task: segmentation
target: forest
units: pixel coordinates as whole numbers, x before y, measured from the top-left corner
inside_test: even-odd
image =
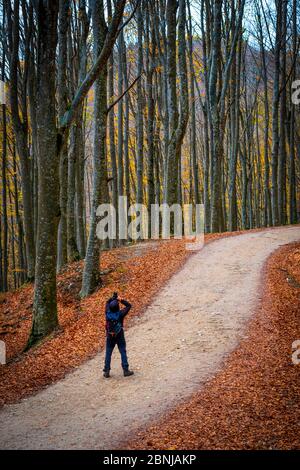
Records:
[[[14,290],[26,283],[34,283],[33,318],[28,347],[53,331],[58,326],[57,305],[57,276],[68,263],[84,259],[80,296],[85,299],[100,285],[101,251],[128,243],[122,239],[100,242],[96,235],[98,204],[111,203],[117,208],[118,196],[127,196],[128,203],[145,204],[149,209],[153,203],[204,204],[206,233],[226,232],[299,223],[300,133],[299,94],[300,63],[299,48],[300,6],[297,0],[89,0],[1,0],[1,79],[4,85],[1,101],[1,182],[0,292]]]

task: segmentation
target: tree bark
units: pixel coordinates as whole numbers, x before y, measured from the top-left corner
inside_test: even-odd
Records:
[[[31,163],[28,140],[28,135],[26,85],[26,75],[24,71],[23,82],[20,86],[18,69],[19,65],[19,40],[20,36],[19,27],[19,0],[15,0],[14,5],[13,17],[11,8],[10,1],[5,1],[8,23],[8,37],[10,56],[10,101],[12,120],[21,167],[21,179],[24,214],[24,223],[26,247],[27,269],[27,274],[28,280],[32,281],[34,277],[35,263],[35,235],[33,221],[33,216],[31,170]],[[18,90],[22,89],[22,94],[21,99],[23,104],[21,113],[19,102]],[[28,66],[28,52],[25,58],[24,66],[26,70]],[[30,37],[31,31],[27,31]]]
[[[143,140],[143,107],[142,84],[142,80],[140,79],[137,84],[137,109],[136,118],[137,140],[136,138],[137,146],[137,194],[136,201],[139,205],[143,203],[143,183],[144,163]],[[137,70],[138,77],[142,74],[143,68],[143,29],[142,10],[141,1],[137,11],[137,23],[138,45]]]
[[[55,54],[57,43],[57,26],[59,2],[55,0],[48,4],[40,0],[35,4],[37,19],[38,37],[37,41],[38,54],[37,77],[37,99],[38,107],[37,111],[38,131],[38,176],[39,180],[38,195],[38,232],[37,237],[35,283],[32,329],[28,343],[28,347],[36,342],[54,330],[58,325],[56,294],[57,231],[60,216],[59,199],[59,143],[57,139],[55,81],[48,78],[55,77]]]
[[[280,131],[278,163],[278,220],[281,225],[287,223],[287,211],[286,204],[287,200],[286,187],[286,176],[287,178],[286,162],[287,158],[286,153],[286,123],[287,125],[286,106],[287,97],[286,88],[286,53],[287,25],[287,0],[283,0],[282,7],[281,41],[280,56],[281,54],[281,63],[280,67],[281,77],[280,104],[279,109]]]
[[[155,203],[154,165],[154,139],[155,117],[155,106],[153,84],[154,65],[156,52],[156,43],[153,22],[154,21],[152,7],[152,3],[149,2],[147,6],[146,15],[146,52],[145,50],[146,58],[146,81],[147,103],[147,109],[148,113],[147,118],[147,144],[148,148],[147,155],[147,185],[148,189],[147,193],[148,215],[151,211],[151,205]],[[149,236],[151,236],[151,219],[148,226],[149,230]]]
[[[59,5],[59,17],[58,40],[58,69],[57,73],[58,79],[58,111],[59,119],[62,119],[65,111],[69,104],[69,96],[67,84],[67,67],[68,45],[67,38],[70,24],[70,0],[60,0]],[[61,154],[59,165],[60,195],[60,219],[58,231],[58,251],[57,270],[60,271],[62,267],[68,262],[67,237],[67,214],[68,192],[68,155],[67,150],[65,147],[64,150]],[[65,138],[68,139],[68,133]]]
[[[274,65],[275,69],[274,71],[273,88],[272,111],[272,147],[271,162],[272,170],[271,191],[272,213],[272,225],[279,225],[278,198],[278,169],[279,147],[279,112],[280,90],[280,57],[281,41],[282,9],[282,0],[278,0],[276,4],[276,36],[274,52]]]
[[[81,293],[81,297],[85,297],[93,292],[99,284],[100,280],[99,258],[100,254],[100,244],[96,234],[96,229],[98,218],[96,212],[100,203],[108,203],[107,173],[106,160],[106,136],[107,114],[107,71],[105,68],[101,73],[96,81],[95,87],[94,108],[94,138],[93,161],[93,179],[92,200],[89,229],[89,234],[85,261],[83,275]],[[96,58],[103,47],[107,31],[107,27],[105,22],[103,0],[92,0],[92,21],[94,40],[94,56]]]

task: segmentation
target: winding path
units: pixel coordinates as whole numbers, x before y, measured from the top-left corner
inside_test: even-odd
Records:
[[[112,366],[112,377],[108,380],[102,379],[103,352],[71,373],[66,378],[18,404],[5,406],[0,413],[0,449],[109,449],[116,446],[141,426],[165,411],[179,400],[188,396],[221,367],[225,356],[232,351],[245,331],[245,327],[259,299],[259,283],[262,266],[269,254],[281,245],[300,239],[300,227],[287,227],[257,232],[251,232],[238,236],[216,240],[191,257],[180,271],[173,276],[138,322],[126,332],[130,364],[136,373],[133,377],[123,378],[119,362],[119,354],[115,351]]]

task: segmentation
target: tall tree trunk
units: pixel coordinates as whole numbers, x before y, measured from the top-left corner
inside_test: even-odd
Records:
[[[137,196],[136,201],[139,205],[143,203],[143,182],[144,164],[143,141],[143,107],[142,84],[141,78],[137,83],[137,111],[136,115],[137,143]],[[137,73],[139,77],[142,74],[143,68],[143,31],[142,8],[142,3],[141,1],[137,9],[137,22],[138,46],[137,69]]]
[[[210,169],[212,164],[210,147],[212,143],[210,141],[211,131],[210,118],[209,95],[208,61],[207,59],[208,51],[210,47],[210,10],[206,3],[207,9],[206,14],[204,16],[205,6],[205,0],[201,0],[201,29],[202,37],[203,57],[204,79],[206,99],[202,107],[204,123],[204,196],[205,224],[205,231],[206,233],[210,232],[211,226],[210,220],[211,218],[211,206],[210,195],[211,185],[210,187],[211,174]],[[205,23],[204,18],[206,16],[206,23],[207,27],[205,31]],[[200,99],[200,93],[198,85],[197,88],[199,97]]]
[[[107,71],[105,67],[95,84],[94,108],[94,138],[93,161],[93,178],[92,201],[89,229],[89,234],[85,261],[82,281],[81,296],[84,297],[92,293],[99,284],[100,280],[99,258],[100,254],[100,243],[96,235],[96,228],[98,220],[97,211],[99,204],[104,203],[108,203],[107,170],[106,163],[106,136],[107,114]],[[94,40],[94,55],[96,59],[104,44],[107,28],[105,21],[103,0],[93,0],[92,5],[92,21]]]
[[[7,127],[6,104],[1,104],[2,112],[2,174],[2,220],[1,235],[3,232],[2,262],[3,260],[2,275],[2,289],[5,293],[8,289],[8,228],[7,205]],[[2,78],[4,78],[4,64],[2,70]],[[3,65],[5,62],[3,59]]]
[[[152,4],[149,2],[147,6],[146,15],[146,79],[147,101],[147,108],[148,112],[147,119],[147,146],[148,144],[147,161],[148,169],[147,174],[148,196],[148,212],[150,215],[151,205],[155,203],[154,167],[154,142],[155,110],[153,78],[154,70],[154,63],[156,52],[155,35],[153,23],[154,19],[152,9]],[[149,236],[151,236],[151,221],[149,221]]]
[[[281,47],[280,51],[281,57],[281,64],[280,68],[281,72],[280,108],[279,112],[280,118],[280,134],[279,149],[278,172],[278,218],[280,224],[285,224],[287,221],[286,198],[287,200],[286,191],[286,119],[287,121],[286,112],[286,102],[287,98],[286,87],[286,47],[287,25],[287,0],[283,0],[282,9],[281,41]]]
[[[124,196],[124,157],[123,159],[124,145],[123,127],[124,122],[123,99],[118,102],[118,135],[117,158],[117,166],[118,196]],[[123,56],[123,45],[124,41],[123,34],[123,29],[119,35],[117,47],[118,51],[118,95],[121,96],[123,92],[123,68],[122,64]],[[124,241],[121,237],[118,244],[123,245]],[[118,217],[120,215],[118,209]]]
[[[70,16],[70,0],[60,0],[59,5],[59,19],[58,42],[58,111],[59,119],[62,118],[69,102],[69,96],[67,84],[67,64],[68,48],[67,37],[69,28]],[[67,149],[65,149],[61,154],[59,166],[60,194],[60,219],[58,233],[58,249],[57,270],[59,271],[66,264],[68,259],[67,244],[67,214],[68,192],[68,158]]]
[[[176,12],[177,6],[176,1],[168,0],[167,5],[168,43],[168,73],[170,92],[170,109],[169,113],[170,119],[170,140],[168,148],[168,177],[167,181],[168,191],[168,204],[180,203],[179,184],[181,147],[186,130],[189,115],[188,100],[187,65],[186,60],[186,40],[185,36],[186,20],[186,4],[185,0],[179,0],[178,30],[178,63],[180,82],[180,114],[178,115],[176,91]]]
[[[125,195],[127,198],[127,209],[130,205],[131,196],[130,191],[130,173],[129,150],[129,96],[126,92],[124,99],[124,106],[125,110],[124,117],[124,175],[125,191]],[[122,35],[122,49],[123,61],[122,59],[124,84],[125,90],[127,90],[129,86],[128,78],[127,63],[127,59],[126,46],[125,41]]]
[[[175,135],[178,124],[178,111],[177,104],[176,81],[176,22],[177,0],[167,0],[166,12],[167,26],[167,53],[168,87],[168,98],[169,120],[169,139],[167,159],[167,171],[166,188],[167,203],[171,205],[178,202],[178,189],[179,155],[176,151],[176,139]]]
[[[67,245],[68,261],[72,262],[80,259],[80,257],[77,246],[76,228],[75,221],[75,197],[76,193],[75,189],[76,175],[76,168],[79,152],[79,145],[80,147],[79,136],[81,123],[79,122],[80,118],[80,108],[79,110],[78,116],[75,120],[71,129],[70,136],[70,146],[68,156],[68,174],[67,219]]]
[[[67,192],[68,184],[68,159],[67,152],[68,151],[64,150],[61,155],[59,167],[60,193],[60,218],[58,232],[58,250],[57,269],[59,273],[63,266],[67,264],[68,259],[67,250],[67,210],[68,190]]]
[[[289,171],[289,209],[290,211],[289,216],[291,224],[297,223],[297,208],[296,181],[295,146],[296,148],[295,135],[295,130],[296,124],[295,119],[296,115],[295,110],[295,105],[291,102],[290,122],[289,141],[289,164],[290,162]],[[293,0],[292,7],[292,47],[293,52],[292,56],[294,61],[296,59],[297,49],[297,0]],[[294,82],[297,77],[297,68],[295,65],[292,75],[292,81]]]
[[[75,174],[76,200],[75,207],[76,205],[77,246],[81,260],[85,257],[86,247],[86,225],[85,202],[84,174],[85,164],[85,128],[84,123],[85,121],[84,110],[87,104],[83,103],[79,109],[80,120],[78,128],[78,145]],[[88,52],[87,43],[90,23],[86,8],[86,0],[79,0],[79,19],[80,19],[78,52],[79,58],[78,87],[83,82],[86,75],[87,65],[87,58]]]
[[[83,127],[81,122],[78,129],[78,150],[76,162],[75,174],[76,200],[76,211],[77,233],[77,245],[80,258],[83,259],[85,256],[86,243],[85,228],[85,207],[84,200],[85,196],[84,189],[84,171],[85,151],[84,132]]]
[[[17,289],[17,277],[16,266],[15,245],[15,227],[13,214],[11,211],[10,218],[10,243],[11,253],[10,255],[11,263],[13,278],[13,289]],[[11,208],[13,205],[12,196],[12,192],[9,188],[9,204]]]
[[[210,110],[212,134],[212,144],[211,148],[212,174],[211,180],[212,184],[211,193],[211,231],[216,232],[221,231],[221,164],[222,154],[221,150],[220,115],[218,101],[218,90],[217,86],[218,82],[218,75],[219,65],[221,58],[221,35],[222,13],[222,0],[215,0],[213,10],[213,21],[212,44],[209,83],[209,90]]]
[[[262,59],[262,74],[264,90],[264,118],[265,122],[264,131],[264,226],[272,225],[272,211],[271,207],[270,184],[270,175],[269,152],[269,129],[270,121],[269,104],[268,81],[268,77],[266,59],[266,55],[264,43],[264,39],[262,25],[260,10],[261,9],[257,8],[257,13],[259,32],[260,47],[260,51]]]
[[[24,82],[20,88],[18,73],[19,61],[18,57],[19,51],[19,0],[14,1],[14,10],[13,17],[9,0],[5,2],[8,21],[8,32],[10,56],[10,100],[12,120],[21,167],[21,178],[23,202],[25,237],[26,244],[27,272],[28,280],[33,280],[35,267],[35,235],[33,221],[32,191],[31,172],[31,164],[28,141],[28,132],[26,100],[26,86]],[[21,113],[19,105],[19,101],[18,90],[22,89],[23,113],[21,121]],[[28,62],[25,61],[24,67],[28,68]],[[24,81],[27,78],[23,77]]]
[[[278,169],[279,147],[279,111],[280,89],[280,60],[281,38],[282,30],[281,32],[282,20],[282,0],[278,0],[276,4],[276,35],[274,55],[274,63],[275,71],[274,69],[273,89],[272,112],[272,153],[271,157],[272,173],[271,195],[272,209],[272,225],[279,225],[278,198]]]
[[[241,41],[238,41],[237,57],[233,62],[231,76],[231,92],[232,98],[231,113],[231,142],[230,151],[229,174],[229,231],[233,231],[237,230],[237,205],[236,182],[239,135],[239,112],[240,106],[239,102],[240,94],[240,85],[241,63]],[[233,7],[232,14],[235,20],[235,10]]]
[[[59,199],[59,157],[56,121],[56,112],[55,79],[49,80],[49,77],[55,77],[55,54],[57,43],[57,25],[59,2],[55,0],[48,4],[40,0],[35,3],[38,33],[37,99],[38,107],[37,111],[38,131],[38,173],[39,182],[38,195],[39,199],[38,214],[38,225],[34,299],[32,328],[28,344],[31,345],[52,331],[58,325],[56,293],[57,230],[60,216]]]
[[[164,134],[164,146],[163,175],[163,202],[167,202],[168,194],[167,196],[168,186],[168,151],[170,136],[170,126],[169,103],[169,91],[168,68],[168,46],[166,30],[167,20],[166,22],[165,7],[165,2],[164,2],[160,18],[162,39],[163,45],[163,51],[164,52],[160,51],[160,59],[163,66],[163,100],[164,114],[163,118]],[[158,40],[158,46],[160,44]]]
[[[112,108],[108,115],[109,137],[109,142],[110,156],[112,176],[112,204],[116,211],[116,224],[118,227],[118,185],[117,162],[116,156],[115,133],[115,117],[114,108]],[[114,100],[114,54],[113,49],[109,59],[108,66],[108,96],[109,104],[112,104]],[[108,19],[110,23],[112,16],[112,11],[111,0],[107,0],[108,15]],[[114,247],[117,243],[117,240],[112,240],[111,242]]]
[[[19,195],[18,188],[17,171],[17,167],[16,156],[15,145],[13,148],[13,173],[14,197],[15,211],[16,221],[18,229],[18,255],[20,272],[19,276],[20,284],[24,283],[26,279],[26,275],[25,256],[23,248],[24,240],[24,236],[23,225],[20,213],[19,206]]]
[[[191,154],[191,161],[192,171],[191,176],[192,176],[195,204],[200,204],[199,184],[198,169],[198,165],[196,145],[196,116],[195,93],[195,79],[193,61],[193,43],[192,22],[190,5],[190,1],[188,0],[187,4],[189,13],[188,18],[189,29],[188,34],[188,42],[189,46],[188,51],[189,62],[190,76],[190,104],[191,112],[190,110],[191,118],[190,126]]]
[[[57,254],[57,228],[60,216],[59,199],[59,165],[61,154],[65,147],[67,133],[91,86],[106,68],[107,61],[116,40],[124,10],[126,0],[118,0],[115,4],[115,8],[110,28],[107,32],[103,46],[93,65],[78,88],[70,105],[65,111],[63,118],[57,119],[55,107],[56,102],[55,89],[56,68],[55,63],[57,36],[58,0],[47,3],[42,0],[37,0],[34,4],[36,10],[38,34],[37,99],[38,106],[37,119],[39,123],[38,136],[39,171],[39,203],[36,275],[32,329],[28,344],[28,347],[39,339],[52,331],[57,325],[56,280],[56,274],[55,270]],[[60,126],[57,130],[56,126],[57,121]],[[49,76],[54,78],[49,80]]]

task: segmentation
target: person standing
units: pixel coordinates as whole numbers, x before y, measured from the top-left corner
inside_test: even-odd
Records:
[[[117,293],[115,292],[111,298],[107,301],[105,309],[106,323],[106,345],[105,362],[103,372],[104,378],[110,378],[111,359],[114,348],[117,344],[121,357],[121,363],[125,378],[134,374],[129,368],[126,349],[126,344],[124,332],[123,323],[125,317],[131,309],[131,304],[124,299],[119,298]],[[120,310],[120,302],[125,307]]]

